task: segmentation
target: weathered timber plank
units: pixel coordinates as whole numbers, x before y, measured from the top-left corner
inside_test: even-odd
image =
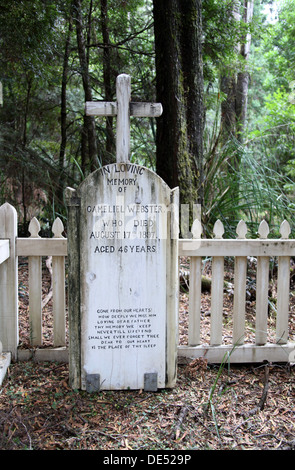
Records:
[[[80,388],[81,384],[81,348],[80,325],[80,274],[80,258],[78,255],[79,251],[80,239],[79,235],[80,231],[80,219],[79,215],[80,207],[80,200],[75,189],[67,188],[65,192],[65,198],[67,202],[68,210],[68,226],[73,228],[69,231],[68,238],[69,249],[68,262],[69,267],[68,282],[68,310],[69,332],[69,382],[72,388]]]
[[[36,362],[50,361],[55,362],[63,362],[68,363],[69,359],[68,349],[66,347],[62,347],[58,348],[48,348],[31,350],[25,349],[18,349],[18,361],[27,361],[32,359]]]
[[[163,111],[162,105],[159,103],[130,102],[130,114],[131,116],[140,117],[160,117]]]
[[[235,258],[234,281],[234,291],[233,314],[233,344],[244,344],[245,320],[245,313],[246,291],[247,260],[247,258],[238,256]]]
[[[180,363],[186,363],[194,359],[202,357],[208,360],[209,363],[223,363],[229,355],[229,363],[260,363],[264,361],[275,362],[288,362],[290,353],[294,351],[295,347],[295,342],[289,342],[289,343],[282,345],[267,343],[262,346],[258,346],[251,344],[247,344],[238,346],[233,349],[232,345],[213,346],[205,345],[193,347],[185,346],[178,346],[178,359]]]
[[[290,283],[290,257],[283,256],[278,258],[278,270],[277,293],[277,306],[276,329],[276,341],[281,344],[287,343],[288,339],[289,321],[289,305]]]
[[[167,349],[166,356],[166,387],[174,387],[177,379],[177,357],[178,335],[179,296],[178,254],[178,218],[179,196],[179,189],[176,188],[171,191],[171,208],[172,206],[170,223],[171,231],[171,239],[169,243],[167,243],[167,250],[169,250],[169,256],[166,257],[166,270],[169,281],[167,284],[167,293],[166,297],[167,307],[166,330],[166,335],[167,341],[166,345]]]
[[[9,240],[0,240],[0,264],[7,260],[9,258],[10,254]]]
[[[129,105],[130,115],[136,117],[159,117],[162,113],[163,109],[161,103],[137,102],[130,102]],[[110,102],[98,101],[96,102],[86,102],[85,109],[87,115],[92,116],[116,116],[118,110],[116,102]]]
[[[179,240],[179,256],[295,256],[295,240],[277,240],[273,239],[265,241],[258,240],[240,240],[236,239],[232,240],[228,239],[216,240],[193,240],[189,239],[187,240]],[[67,256],[67,239],[44,239],[32,240],[28,238],[17,238],[17,256],[27,256],[31,255],[40,256]]]
[[[17,238],[16,247],[17,245],[17,256],[67,256],[67,238],[60,239],[51,238],[42,238],[38,239],[30,238]]]
[[[200,257],[192,257],[190,263],[190,279],[189,302],[189,312],[188,335],[188,343],[191,347],[200,344],[200,327],[201,305],[201,301],[202,261]]]
[[[210,342],[212,346],[216,345],[220,345],[222,341],[222,332],[223,310],[223,301],[224,279],[224,257],[213,257],[212,264],[212,279],[211,290],[212,294],[211,299],[211,321],[210,338]]]
[[[29,309],[30,331],[31,340],[33,346],[38,346],[42,345],[42,261],[41,257],[37,256],[29,256]]]
[[[269,276],[269,257],[262,256],[257,258],[256,292],[256,315],[255,336],[255,340],[257,345],[264,345],[267,341],[268,305],[268,298]]]
[[[5,263],[0,264],[0,338],[4,352],[10,352],[14,360],[17,352],[17,347],[19,338],[18,331],[18,266],[15,242],[17,234],[17,214],[15,209],[10,204],[6,203],[0,207],[0,238],[3,240],[9,239],[10,256]]]
[[[248,239],[244,240],[238,239],[202,239],[196,240],[188,239],[179,240],[179,256],[295,256],[295,240],[267,239],[268,240],[254,239],[255,240]]]
[[[91,116],[113,116],[117,115],[117,103],[115,102],[95,101],[97,102],[86,102],[85,107],[86,115]]]
[[[1,387],[5,377],[7,371],[10,365],[11,361],[11,353],[1,353],[0,351],[0,387]]]
[[[295,256],[295,240],[278,240],[272,239],[265,242],[260,240],[234,240],[214,240],[193,240],[190,239],[186,240],[179,240],[179,256]],[[67,239],[40,239],[32,241],[28,238],[17,238],[17,256],[24,256],[34,255],[39,256],[67,256]]]
[[[131,77],[125,74],[122,74],[117,77],[116,83],[117,101],[117,119],[116,142],[116,158],[117,162],[125,162],[129,161],[130,157],[130,115],[129,106],[131,94]]]
[[[65,259],[63,256],[57,257],[53,256],[52,259],[53,283],[53,308],[54,330],[54,346],[56,347],[65,346],[66,342],[66,326],[65,311],[66,307],[65,290]]]

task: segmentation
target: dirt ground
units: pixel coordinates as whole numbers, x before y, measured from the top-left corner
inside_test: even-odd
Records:
[[[12,364],[0,390],[0,450],[76,450],[127,451],[184,451],[192,453],[197,450],[295,450],[295,366],[288,364],[260,364],[240,366],[229,364],[222,368],[218,365],[210,365],[202,358],[185,365],[179,365],[177,384],[174,389],[166,389],[153,393],[141,391],[115,392],[104,391],[93,394],[70,389],[68,385],[68,364],[24,362]],[[27,264],[24,258],[20,275],[20,340],[24,347],[29,344],[27,282]],[[186,288],[187,279],[181,281],[179,334],[182,345],[186,343],[188,298]],[[229,263],[226,275],[228,283],[225,293],[225,304],[224,311],[225,325],[224,336],[230,336],[229,329],[231,321],[231,289],[232,271]],[[210,292],[204,292],[202,306],[202,330],[205,339],[208,335],[210,316]],[[51,319],[51,304],[50,299],[44,309],[45,343],[50,344],[52,334]],[[254,314],[250,271],[247,307],[247,321],[250,341]],[[294,298],[291,292],[290,335],[295,338]],[[45,277],[44,298],[50,288],[50,277],[44,268]],[[183,259],[182,269],[188,273],[189,267]],[[273,316],[270,310],[269,320],[271,326]]]

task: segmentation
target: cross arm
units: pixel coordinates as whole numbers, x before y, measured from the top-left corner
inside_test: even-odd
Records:
[[[85,111],[87,116],[113,116],[117,115],[117,103],[115,102],[95,101],[97,102],[86,102],[85,107]]]
[[[161,116],[163,110],[162,105],[161,103],[148,103],[134,102],[130,102],[130,114],[131,116],[142,117],[157,117]]]
[[[117,116],[116,149],[116,156],[117,162],[128,162],[130,155],[130,116],[141,117],[159,117],[162,113],[162,105],[159,103],[149,103],[131,102],[131,79],[129,75],[122,74],[117,77],[116,86],[117,102],[98,101],[96,102],[86,102],[85,107],[86,116]]]
[[[130,115],[137,117],[159,117],[162,113],[163,109],[161,103],[137,102],[130,102],[129,107]],[[91,116],[117,116],[117,102],[95,101],[97,102],[86,102],[85,109],[86,115]]]

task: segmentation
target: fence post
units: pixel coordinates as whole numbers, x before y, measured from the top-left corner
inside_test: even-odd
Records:
[[[80,235],[80,217],[79,213],[80,207],[80,202],[76,190],[70,188],[66,188],[65,193],[65,197],[68,209],[68,264],[69,268],[68,283],[68,308],[69,330],[69,381],[71,388],[81,388],[81,367],[80,324],[80,279],[79,275],[80,269],[79,243]]]
[[[15,208],[6,202],[0,208],[0,239],[10,239],[10,256],[5,262],[0,265],[0,340],[2,344],[4,352],[10,352],[13,359],[17,359],[18,335],[18,262],[16,252],[17,222],[17,214]]]

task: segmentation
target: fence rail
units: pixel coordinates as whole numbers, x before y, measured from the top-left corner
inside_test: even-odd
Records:
[[[269,228],[264,220],[260,225],[257,239],[246,239],[247,227],[242,220],[237,227],[237,239],[223,239],[223,224],[218,220],[213,229],[214,239],[201,239],[202,229],[200,222],[196,219],[192,228],[193,239],[179,240],[179,256],[190,258],[189,306],[188,315],[188,345],[178,345],[179,361],[205,356],[209,362],[221,363],[226,355],[231,355],[231,362],[260,362],[264,360],[282,362],[287,362],[295,344],[289,338],[290,257],[295,257],[295,240],[289,239],[290,229],[288,222],[284,221],[280,228],[281,239],[268,239]],[[29,359],[33,353],[36,360],[48,360],[67,361],[66,329],[65,262],[67,254],[67,240],[62,234],[64,229],[61,221],[58,217],[52,225],[53,238],[40,238],[40,224],[34,217],[29,226],[30,238],[17,238],[17,221],[15,209],[7,203],[0,207],[0,337],[4,351],[10,351],[13,358],[21,360]],[[18,348],[19,329],[18,322],[18,256],[28,257],[29,273],[29,318],[31,333],[32,348],[25,350]],[[42,348],[42,257],[52,257],[53,339],[53,348]],[[247,272],[247,261],[249,256],[257,258],[256,289],[257,293],[256,308],[255,342],[245,345],[245,315]],[[224,344],[222,336],[224,288],[224,259],[229,256],[235,258],[234,271],[233,324],[231,344]],[[210,336],[210,344],[201,344],[201,287],[202,261],[206,257],[212,257]],[[269,263],[271,257],[278,257],[276,338],[274,343],[267,343]]]

